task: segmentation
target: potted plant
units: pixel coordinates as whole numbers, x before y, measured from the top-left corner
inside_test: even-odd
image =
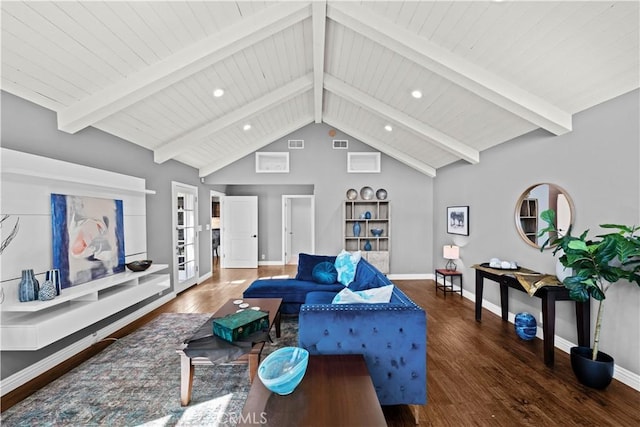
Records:
[[[538,233],[540,237],[548,232],[550,237],[541,247],[541,251],[549,245],[556,245],[553,254],[563,251],[558,261],[569,270],[568,275],[562,282],[569,291],[572,299],[583,302],[593,298],[599,302],[592,348],[582,347],[571,348],[571,357],[572,367],[579,381],[588,386],[602,389],[608,386],[613,376],[613,358],[599,350],[599,346],[604,304],[607,290],[613,285],[621,281],[635,282],[640,287],[640,236],[635,234],[640,230],[640,226],[630,226],[614,224],[603,224],[599,226],[612,232],[598,235],[593,238],[588,237],[589,229],[577,237],[572,235],[570,226],[565,235],[557,231],[554,210],[547,210],[541,213],[541,219],[549,225]]]

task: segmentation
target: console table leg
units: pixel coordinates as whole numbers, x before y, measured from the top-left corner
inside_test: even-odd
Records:
[[[543,328],[543,337],[544,359],[545,365],[552,367],[554,364],[554,351],[555,329],[555,298],[553,294],[549,292],[542,298]]]
[[[576,302],[576,308],[577,329],[578,345],[580,346],[591,347],[590,338],[590,301],[585,302]]]
[[[476,289],[475,298],[475,315],[476,321],[481,321],[482,311],[483,286],[483,279],[484,279],[480,270],[476,270],[475,291]]]
[[[420,405],[411,405],[413,412],[415,423],[417,425],[419,425],[419,415]]]
[[[194,368],[189,357],[183,353],[180,355],[181,361],[181,383],[180,387],[181,403],[182,406],[186,406],[190,403],[192,388],[194,373]]]
[[[500,290],[501,308],[502,319],[508,321],[508,309],[509,305],[508,298],[508,288],[509,288],[508,284],[504,283],[500,283],[499,286],[500,286]]]

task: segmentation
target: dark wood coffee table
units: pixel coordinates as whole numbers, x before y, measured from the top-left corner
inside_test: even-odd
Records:
[[[199,365],[214,365],[207,357],[189,357],[183,351],[187,345],[183,344],[176,350],[180,356],[181,370],[181,402],[182,406],[188,405],[191,399],[191,395],[193,382],[194,366]],[[281,332],[280,313],[281,298],[238,298],[249,304],[249,307],[259,306],[262,311],[268,311],[269,315],[269,330],[275,325],[276,331],[276,337],[280,337]],[[249,378],[251,382],[256,375],[262,351],[265,345],[264,341],[253,345],[248,353],[244,354],[236,360],[229,363],[238,364],[249,364]],[[219,309],[211,317],[221,317],[234,313],[239,309],[238,305],[233,303],[234,299],[230,299]]]
[[[261,425],[282,427],[287,426],[365,426],[370,427],[387,425],[364,359],[363,355],[311,355],[309,361],[308,368],[302,381],[291,395],[283,396],[273,393],[266,388],[258,377],[254,379],[237,426]]]

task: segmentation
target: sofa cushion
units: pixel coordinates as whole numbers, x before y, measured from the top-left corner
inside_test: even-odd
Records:
[[[389,303],[391,298],[394,287],[393,285],[386,286],[359,291],[353,291],[348,288],[346,288],[341,291],[333,298],[332,303],[335,304],[355,304],[362,303],[366,304]]]
[[[337,293],[336,292],[320,291],[308,292],[305,300],[305,304],[331,304],[333,299]]]
[[[335,258],[335,265],[338,275],[337,280],[345,286],[347,286],[354,280],[356,273],[356,268],[361,258],[361,251],[356,251],[352,253],[344,250]]]
[[[337,271],[333,263],[325,261],[317,264],[313,269],[312,274],[313,281],[320,284],[331,284],[336,283],[337,279]]]
[[[302,280],[313,281],[312,272],[313,274],[313,268],[318,264],[322,262],[329,262],[334,263],[336,259],[336,256],[314,255],[300,253],[298,257],[298,271],[295,279]]]
[[[283,298],[283,303],[296,303],[300,304],[304,303],[308,292],[320,290],[337,292],[345,288],[343,285],[337,283],[320,285],[312,281],[304,281],[293,279],[260,279],[253,282],[243,293],[243,298]]]

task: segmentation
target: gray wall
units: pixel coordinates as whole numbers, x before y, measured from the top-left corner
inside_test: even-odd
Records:
[[[3,147],[20,151],[134,176],[146,179],[146,188],[156,190],[156,195],[147,195],[147,256],[156,263],[169,264],[171,272],[173,267],[171,182],[173,180],[188,184],[199,186],[199,200],[209,201],[209,188],[200,183],[196,169],[174,161],[169,161],[161,165],[154,163],[152,152],[94,128],[88,128],[73,135],[57,130],[56,113],[5,92],[1,92],[2,111],[1,132],[1,143]],[[2,352],[2,379],[51,354],[98,329],[106,323],[112,322],[126,313],[157,298],[155,297],[97,325],[39,351],[29,352]],[[209,233],[200,233],[200,276],[211,272],[211,247]],[[209,202],[199,204],[199,218],[201,225],[209,222],[210,212]]]
[[[640,161],[639,98],[640,91],[636,90],[574,116],[573,131],[565,135],[555,137],[544,131],[536,131],[483,152],[480,164],[472,165],[460,162],[438,170],[434,193],[435,215],[434,240],[434,264],[443,265],[445,261],[441,256],[442,245],[454,242],[460,246],[461,260],[458,264],[465,276],[465,291],[475,292],[473,264],[487,261],[492,257],[518,261],[520,265],[544,272],[555,273],[555,260],[549,250],[542,253],[521,240],[514,226],[515,204],[521,193],[531,185],[543,182],[555,183],[566,190],[575,203],[574,230],[581,232],[588,228],[597,233],[601,223],[640,224]],[[615,358],[617,364],[635,373],[640,373],[640,287],[621,282],[607,293],[601,342],[601,349]],[[470,205],[470,237],[454,236],[446,234],[445,209],[452,205]],[[577,344],[573,303],[561,302],[557,304],[556,334]],[[540,300],[512,290],[510,298],[510,312],[529,311],[539,320]],[[485,285],[484,298],[499,306],[498,286]],[[592,303],[592,319],[595,324],[596,303]]]
[[[259,151],[290,151],[290,174],[269,173],[255,173],[255,156],[252,154],[206,177],[206,183],[218,185],[231,184],[238,186],[276,186],[297,184],[313,186],[316,210],[316,254],[337,254],[344,246],[342,236],[342,203],[346,198],[346,192],[350,187],[358,190],[367,185],[374,189],[385,188],[388,192],[388,199],[391,203],[391,249],[390,274],[420,274],[432,272],[433,198],[433,179],[385,155],[381,155],[381,173],[365,174],[347,174],[347,151],[373,151],[370,147],[338,131],[334,138],[327,135],[331,127],[324,124],[311,124],[265,147]],[[260,220],[259,237],[261,250],[267,250],[267,260],[281,260],[281,220],[282,216],[280,194],[289,194],[283,189],[269,195],[278,199],[269,206],[274,210],[267,212],[259,208],[259,215],[269,215],[267,224]],[[287,139],[304,139],[305,149],[287,150]],[[349,150],[333,150],[332,139],[348,139]],[[251,195],[253,190],[249,187],[241,195]],[[255,187],[255,195],[259,195],[260,187]],[[227,195],[231,194],[227,186]],[[268,240],[266,249],[264,241]]]

